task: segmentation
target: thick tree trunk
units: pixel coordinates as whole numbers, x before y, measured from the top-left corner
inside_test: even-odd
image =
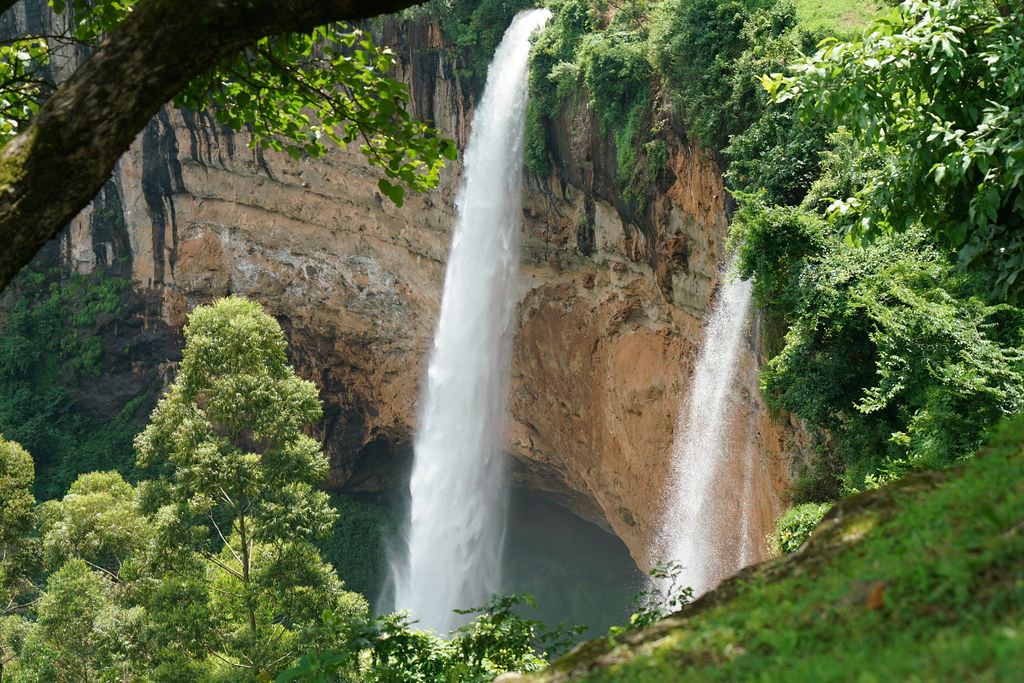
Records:
[[[114,164],[157,110],[194,77],[263,36],[305,30],[334,21],[353,20],[396,11],[424,0],[141,0],[130,15],[44,105],[30,125],[0,151],[0,290],[4,287],[31,257],[90,201],[111,174]],[[12,3],[0,0],[0,9]]]

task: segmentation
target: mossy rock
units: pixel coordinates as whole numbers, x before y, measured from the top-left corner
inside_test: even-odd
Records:
[[[988,446],[971,461],[955,469],[915,474],[885,487],[840,500],[801,549],[790,555],[749,567],[681,611],[645,629],[583,644],[539,674],[498,679],[536,681],[849,680],[866,681],[901,680],[1019,680],[1024,661],[1024,419],[1019,417],[997,429]]]

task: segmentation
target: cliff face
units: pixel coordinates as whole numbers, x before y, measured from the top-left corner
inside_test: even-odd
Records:
[[[320,385],[326,413],[317,430],[331,459],[330,488],[374,491],[396,484],[408,461],[420,380],[426,366],[439,305],[460,166],[449,166],[437,191],[409,198],[400,210],[377,193],[376,176],[356,151],[340,152],[322,160],[296,159],[246,148],[244,138],[222,130],[206,115],[165,110],[155,119],[120,162],[109,197],[81,215],[64,236],[63,253],[71,266],[86,271],[100,264],[126,264],[139,288],[160,299],[159,323],[180,327],[193,306],[234,292],[260,301],[284,325],[297,371]],[[529,178],[524,205],[524,239],[508,440],[516,483],[544,492],[618,534],[642,564],[658,518],[674,424],[721,272],[727,217],[720,172],[715,163],[668,128],[669,166],[641,209],[622,201],[606,179],[614,177],[614,149],[581,99],[570,105],[549,132],[556,164],[550,178]],[[438,30],[428,26],[390,26],[384,38],[403,56],[399,76],[410,84],[416,117],[428,119],[462,146],[468,136],[472,95],[443,57]],[[763,453],[782,453],[782,428],[770,425],[753,383],[736,408],[747,417],[736,436]],[[788,479],[788,463],[764,459],[765,503],[754,532],[762,538],[778,508],[777,493]],[[123,211],[123,230],[97,230],[96,212]],[[750,381],[757,361],[753,334],[744,361]]]

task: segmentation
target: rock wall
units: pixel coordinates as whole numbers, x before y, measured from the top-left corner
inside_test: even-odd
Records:
[[[435,191],[409,198],[400,210],[376,191],[377,175],[355,150],[340,152],[323,159],[298,159],[246,147],[245,138],[222,129],[207,115],[167,109],[160,113],[121,160],[108,196],[78,217],[62,239],[68,264],[83,271],[101,264],[125,264],[140,289],[159,301],[159,323],[179,327],[193,306],[233,293],[258,300],[284,325],[297,371],[320,385],[326,413],[316,430],[332,460],[328,487],[352,491],[377,490],[396,485],[408,466],[420,379],[425,369],[438,309],[460,167],[452,163]],[[520,485],[541,491],[621,536],[641,566],[658,519],[674,423],[721,270],[728,218],[720,171],[713,159],[685,143],[678,125],[665,128],[671,162],[641,209],[622,200],[607,179],[614,177],[614,150],[581,97],[548,130],[556,163],[550,178],[529,178],[524,205],[524,241],[508,438],[514,480]],[[402,56],[398,75],[410,84],[415,116],[429,120],[461,145],[467,139],[473,93],[446,59],[436,26],[388,25],[384,38]],[[743,398],[758,427],[742,437],[763,453],[782,453],[785,428],[770,424],[755,387]],[[764,467],[770,481],[758,534],[766,532],[779,506],[778,494],[788,480],[788,462],[766,457]],[[96,212],[123,211],[124,231],[96,230]],[[755,334],[747,347],[746,367],[757,366]]]

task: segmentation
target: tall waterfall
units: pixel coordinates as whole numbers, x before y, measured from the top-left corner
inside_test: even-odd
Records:
[[[410,485],[411,511],[406,532],[406,556],[391,565],[396,609],[409,609],[422,626],[446,634],[462,621],[452,610],[477,606],[499,589],[505,511],[504,466],[502,450],[509,385],[510,344],[521,213],[521,193],[529,36],[552,16],[546,9],[519,12],[508,29],[489,67],[484,95],[474,117],[465,160],[464,183],[457,201],[458,216],[446,272],[440,317],[435,336],[414,448],[414,462]]]
[[[750,517],[754,492],[753,479],[757,472],[748,429],[732,429],[731,420],[735,402],[738,362],[751,300],[751,283],[730,278],[723,285],[708,325],[692,378],[689,394],[679,412],[671,453],[672,469],[661,529],[651,559],[676,562],[682,566],[680,580],[698,596],[715,587],[719,581],[753,560]],[[740,439],[730,438],[737,431]]]

